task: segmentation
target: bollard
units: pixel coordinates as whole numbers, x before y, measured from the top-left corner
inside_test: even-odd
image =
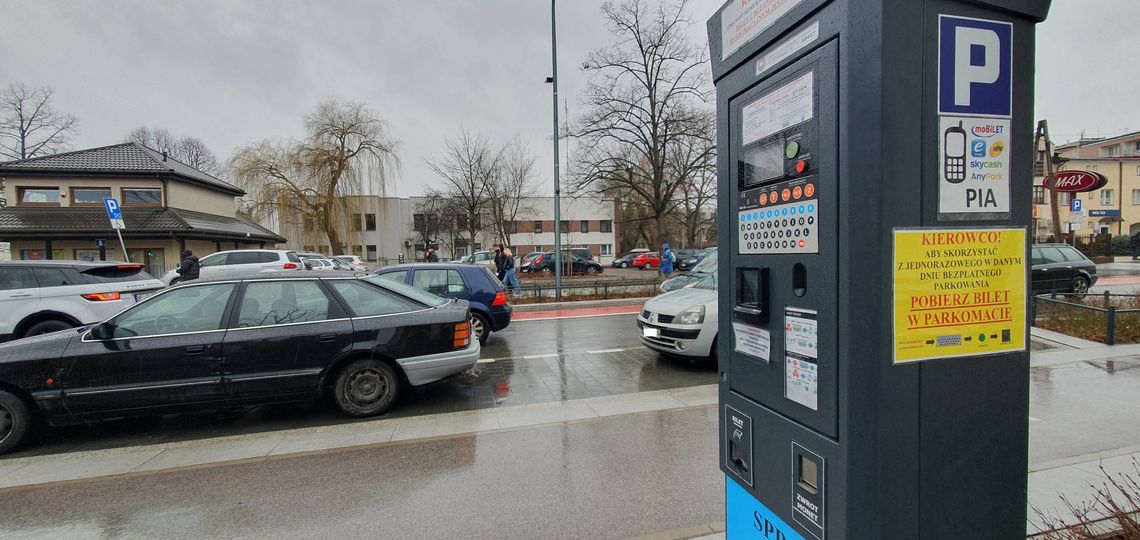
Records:
[[[1107,317],[1106,340],[1107,345],[1115,345],[1115,333],[1116,311],[1116,307],[1107,307]]]
[[[604,284],[603,285],[603,299],[608,299],[608,283]]]
[[[1109,309],[1110,305],[1110,293],[1107,289],[1103,294],[1104,300],[1104,307]]]

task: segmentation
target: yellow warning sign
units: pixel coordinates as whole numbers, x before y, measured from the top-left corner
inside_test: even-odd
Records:
[[[1026,300],[1026,233],[1024,229],[999,228],[995,229],[914,229],[894,231],[893,291],[894,307],[894,360],[896,364],[929,359],[982,355],[1025,350]]]

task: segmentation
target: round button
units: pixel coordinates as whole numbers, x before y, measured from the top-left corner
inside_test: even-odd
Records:
[[[791,190],[786,188],[781,192],[781,195],[782,201],[786,202],[790,200],[791,196]],[[785,208],[785,212],[786,214],[786,210]]]
[[[793,190],[793,198],[797,200],[799,200],[803,195],[803,191],[801,186],[796,186]]]
[[[814,204],[809,204],[807,208],[809,213],[814,213],[815,208]]]
[[[803,235],[806,237],[810,236],[810,229],[806,228],[804,228],[803,231]]]
[[[813,196],[815,192],[815,188],[814,184],[808,183],[804,188],[805,195],[809,198]]]
[[[814,224],[815,219],[814,216],[809,216],[808,219],[808,223],[809,225]]]
[[[798,224],[802,226],[805,224],[805,218],[801,217],[798,221]]]
[[[804,248],[806,245],[806,244],[804,240],[800,240],[799,242],[799,246],[800,248]]]
[[[791,141],[786,144],[785,150],[785,155],[788,160],[793,159],[797,157],[800,151],[800,147],[797,141]]]
[[[762,193],[760,196],[760,204],[762,205],[766,205],[768,201],[768,197],[767,193]]]
[[[805,160],[800,160],[796,162],[794,169],[795,168],[796,173],[803,174],[808,168],[808,162]]]

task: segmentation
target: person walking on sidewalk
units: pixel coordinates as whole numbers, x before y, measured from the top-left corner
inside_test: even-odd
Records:
[[[439,258],[434,248],[428,247],[425,257],[426,261],[430,263],[434,263],[439,262]]]
[[[509,293],[513,295],[521,293],[521,285],[517,278],[516,270],[513,258],[513,254],[510,249],[505,247],[502,249],[503,259],[503,263],[505,267],[503,283],[506,287]]]
[[[502,247],[500,243],[495,243],[492,248],[494,254],[493,261],[498,279],[502,282],[505,280],[506,265],[502,251]]]
[[[669,279],[674,270],[674,263],[676,258],[668,243],[667,242],[662,245],[660,257],[660,271],[665,279]]]
[[[191,250],[184,250],[181,254],[182,259],[179,267],[176,271],[179,275],[179,281],[188,281],[200,278],[200,271],[201,265],[197,256],[194,256]]]

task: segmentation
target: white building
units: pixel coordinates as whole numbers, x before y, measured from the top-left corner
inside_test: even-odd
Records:
[[[424,210],[429,200],[422,197],[400,198],[372,196],[353,197],[345,225],[338,232],[352,253],[378,265],[395,264],[402,257],[407,261],[423,259],[429,237],[442,260],[458,259],[475,251],[487,249],[496,241],[491,228],[487,227],[476,235],[475,246],[468,245],[466,231],[442,230],[446,227],[433,227]],[[562,242],[564,247],[588,247],[600,263],[607,264],[612,261],[621,235],[615,220],[616,203],[611,199],[566,197],[561,200]],[[509,243],[517,256],[534,251],[548,251],[554,249],[554,197],[529,198],[520,206],[527,209],[508,225]],[[329,239],[315,224],[302,217],[265,224],[279,229],[290,240],[283,246],[289,249],[330,253]]]

